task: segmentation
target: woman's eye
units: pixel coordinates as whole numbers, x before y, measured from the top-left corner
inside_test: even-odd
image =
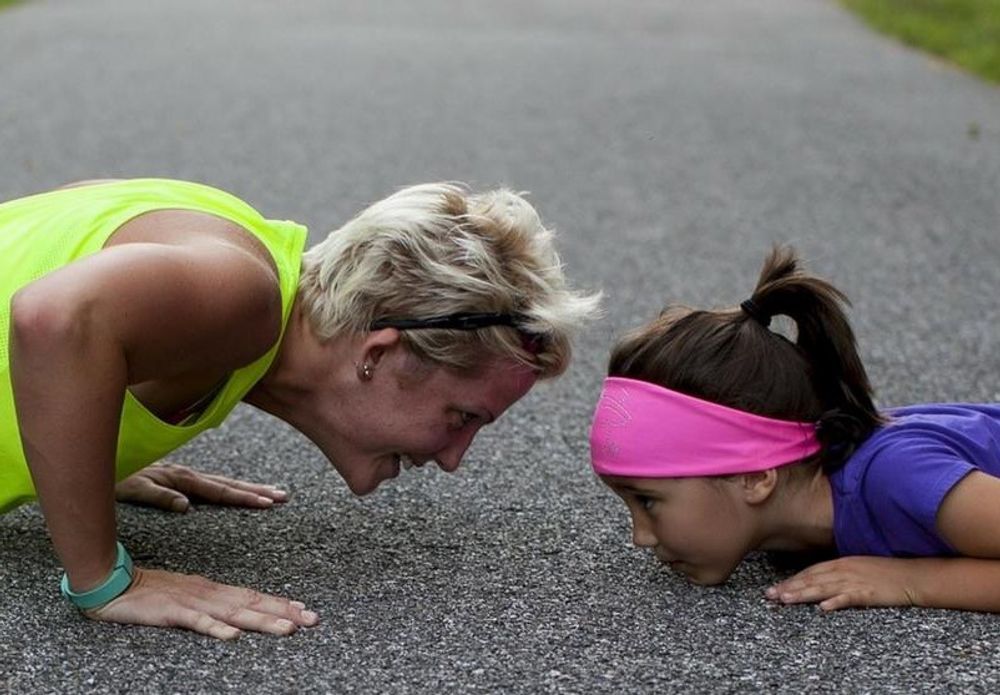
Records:
[[[459,428],[464,427],[478,420],[478,416],[477,414],[465,411],[459,411],[458,414],[457,424]]]
[[[655,502],[653,498],[647,496],[641,495],[637,495],[636,498],[640,505],[647,511],[651,511],[652,508]]]

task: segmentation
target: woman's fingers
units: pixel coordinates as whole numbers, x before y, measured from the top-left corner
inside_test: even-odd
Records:
[[[306,610],[302,603],[244,588],[214,583],[211,590],[205,593],[196,605],[201,609],[231,624],[249,629],[283,634],[300,626],[310,626],[318,623],[318,617],[314,612]]]
[[[123,480],[116,487],[116,495],[119,501],[143,504],[173,511],[186,511],[192,499],[220,505],[264,509],[288,500],[288,493],[274,486],[238,480],[222,476],[202,473],[177,464],[164,463],[150,466]]]
[[[253,493],[260,496],[269,498],[276,502],[285,502],[288,498],[288,493],[275,485],[263,484],[229,478],[224,476],[212,474],[201,474],[202,477],[235,489]]]
[[[215,504],[233,506],[243,506],[257,508],[268,508],[276,502],[284,502],[287,498],[287,493],[273,486],[251,483],[221,476],[202,473],[181,465],[171,464],[164,464],[148,468],[145,472],[160,484],[175,489],[188,495]]]
[[[182,606],[178,606],[173,610],[170,620],[164,625],[184,629],[222,640],[232,640],[238,638],[242,632],[236,627],[214,618],[209,614]]]
[[[314,625],[319,621],[316,614],[305,609],[303,603],[214,582],[201,577],[156,570],[136,569],[135,581],[127,592],[101,608],[86,613],[94,619],[124,623],[183,628],[220,639],[235,639],[243,630],[280,635],[290,635],[300,627]]]
[[[189,496],[215,505],[261,508],[271,507],[275,502],[273,498],[251,491],[213,480],[206,476],[196,474],[196,477],[185,477],[174,482],[175,488],[185,493]]]
[[[184,512],[189,509],[190,503],[187,497],[182,493],[174,489],[160,485],[150,478],[139,473],[125,479],[116,485],[115,492],[117,501],[154,507],[173,512]]]
[[[226,623],[232,626],[251,631],[281,635],[287,635],[293,633],[299,626],[291,620],[277,617],[272,614],[263,613],[246,608],[239,608],[226,616]]]

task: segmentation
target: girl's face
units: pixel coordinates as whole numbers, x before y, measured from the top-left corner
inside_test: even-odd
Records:
[[[604,482],[625,501],[630,513],[633,527],[633,541],[636,546],[652,548],[659,559],[698,584],[716,584],[724,582],[753,546],[751,535],[751,522],[740,494],[739,477],[725,478],[638,478],[603,476]]]

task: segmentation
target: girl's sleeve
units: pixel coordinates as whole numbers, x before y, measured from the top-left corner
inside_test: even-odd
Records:
[[[958,482],[977,468],[954,447],[932,437],[908,437],[889,442],[873,457],[864,479],[864,498],[876,530],[894,556],[931,556],[952,555],[956,552],[939,534],[936,527],[937,512],[946,496]]]

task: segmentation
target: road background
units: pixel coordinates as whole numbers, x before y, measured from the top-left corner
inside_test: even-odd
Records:
[[[770,243],[790,242],[854,298],[853,320],[881,403],[1000,399],[1000,271],[1000,90],[873,33],[830,0],[714,0],[710,3],[641,0],[355,1],[36,0],[0,12],[0,200],[91,177],[170,176],[204,181],[243,196],[268,216],[308,223],[315,242],[359,209],[405,184],[442,179],[528,190],[546,222],[558,230],[568,273],[579,287],[605,290],[607,317],[582,337],[574,367],[561,381],[537,389],[476,440],[459,476],[428,470],[408,474],[366,499],[355,499],[310,444],[288,428],[247,408],[176,456],[192,466],[287,485],[294,501],[264,514],[202,507],[183,517],[128,507],[120,510],[121,537],[140,562],[293,596],[321,613],[323,624],[285,639],[249,634],[233,644],[189,634],[82,621],[57,595],[58,569],[35,507],[0,517],[0,692],[506,692],[998,692],[999,621],[996,616],[916,609],[858,610],[823,616],[809,606],[776,608],[763,601],[763,589],[787,571],[755,556],[721,589],[694,588],[630,545],[626,511],[587,470],[586,430],[612,339],[671,301],[728,306],[746,298]]]

